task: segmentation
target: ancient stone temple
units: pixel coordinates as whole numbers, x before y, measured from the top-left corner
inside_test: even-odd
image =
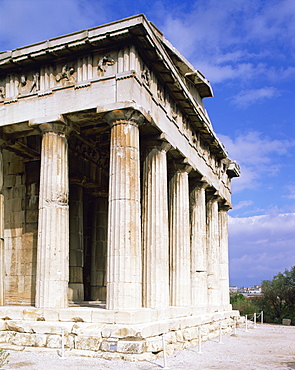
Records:
[[[91,351],[97,355],[146,358],[162,350],[161,335],[165,335],[168,348],[176,349],[179,343],[197,341],[197,326],[204,325],[204,337],[210,337],[221,321],[225,328],[232,326],[232,317],[236,315],[229,302],[227,212],[231,205],[230,179],[239,176],[239,166],[227,157],[227,152],[215,134],[202,100],[213,96],[210,84],[164,37],[160,31],[143,16],[139,15],[116,22],[0,53],[0,142],[1,146],[0,243],[0,341],[14,346],[59,347],[63,329],[67,348],[74,353],[82,350]]]

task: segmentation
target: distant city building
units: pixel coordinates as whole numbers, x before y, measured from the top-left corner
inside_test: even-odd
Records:
[[[253,285],[255,286],[247,287],[240,287],[242,288],[234,287],[230,287],[230,291],[231,293],[238,292],[242,294],[247,297],[253,297],[262,295],[262,286],[260,285]]]

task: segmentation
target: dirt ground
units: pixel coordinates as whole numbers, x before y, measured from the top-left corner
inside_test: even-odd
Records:
[[[237,370],[284,369],[286,370],[295,369],[295,326],[288,326],[264,324],[258,324],[256,328],[250,329],[246,332],[244,328],[237,329],[236,335],[227,335],[222,337],[222,343],[220,343],[218,338],[202,343],[201,349],[202,353],[198,353],[198,347],[192,347],[176,352],[167,358],[167,368],[172,370],[189,369],[198,369],[207,370],[212,369],[225,370]],[[67,352],[65,354],[66,359],[60,358],[57,353],[44,353],[20,351],[10,351],[9,364],[5,365],[3,369],[38,370],[55,370],[69,369],[73,370],[96,369],[102,370],[106,369],[127,370],[139,369],[140,370],[148,370],[164,368],[164,362],[162,357],[152,362],[127,362],[115,360],[105,360],[101,359],[69,356]]]

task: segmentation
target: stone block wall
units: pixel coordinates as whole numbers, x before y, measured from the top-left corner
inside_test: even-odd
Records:
[[[33,304],[35,299],[36,260],[37,246],[38,199],[39,188],[38,190],[39,167],[38,162],[27,162],[22,158],[13,153],[3,150],[4,175],[4,184],[3,188],[4,202],[4,288],[4,304]]]
[[[105,358],[110,359],[121,359],[134,361],[139,360],[151,360],[163,354],[163,347],[162,336],[164,336],[167,355],[171,355],[174,351],[197,345],[199,337],[198,327],[201,327],[201,341],[210,340],[219,336],[220,325],[223,335],[233,332],[234,321],[239,313],[233,311],[221,314],[182,316],[172,317],[152,322],[143,322],[136,324],[108,323],[106,315],[103,320],[96,321],[94,313],[100,311],[103,315],[106,311],[98,309],[92,311],[88,309],[77,309],[57,311],[51,310],[44,311],[32,308],[22,310],[12,310],[7,307],[0,310],[0,347],[9,349],[22,350],[28,347],[35,347],[40,350],[47,350],[52,349],[60,351],[62,343],[62,333],[64,333],[66,355],[73,355]],[[116,312],[117,318],[124,322],[123,316]]]

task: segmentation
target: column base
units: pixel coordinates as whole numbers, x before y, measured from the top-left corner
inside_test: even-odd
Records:
[[[80,302],[84,301],[84,284],[82,283],[69,283],[68,286],[68,298],[69,302]]]

